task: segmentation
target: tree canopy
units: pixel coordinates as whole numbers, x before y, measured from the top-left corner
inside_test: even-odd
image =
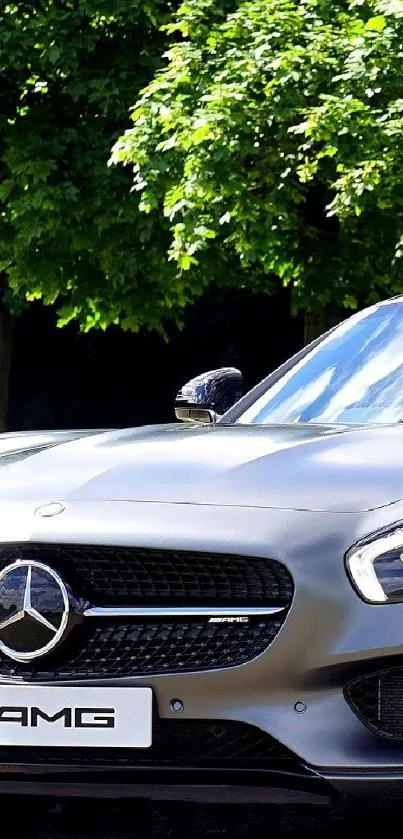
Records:
[[[75,317],[85,329],[120,322],[129,329],[144,324],[158,328],[162,318],[171,308],[174,313],[182,307],[181,289],[174,270],[161,257],[164,239],[164,228],[140,215],[136,201],[130,195],[131,180],[129,171],[107,165],[111,149],[127,121],[130,106],[159,66],[166,38],[160,27],[168,20],[168,4],[162,0],[8,0],[0,9],[0,287],[9,308],[15,309],[24,297],[57,303],[61,325]]]
[[[131,330],[144,325],[162,330],[166,318],[179,318],[184,307],[212,283],[266,291],[280,281],[292,287],[295,307],[320,308],[328,303],[348,307],[402,290],[403,221],[401,68],[403,53],[403,0],[183,0],[174,10],[166,0],[13,0],[0,9],[0,292],[11,309],[26,297],[58,305],[60,324],[76,319],[84,329],[118,323]],[[120,138],[133,102],[132,125]],[[113,145],[113,165],[107,166]]]
[[[220,0],[184,0],[165,28],[169,43],[164,65],[139,96],[132,113],[133,124],[114,147],[113,161],[132,167],[134,191],[147,228],[159,242],[161,266],[166,255],[177,267],[177,276],[188,275],[190,283],[225,282],[262,290],[273,276],[292,286],[296,306],[319,308],[330,302],[346,308],[403,290],[403,105],[401,75],[403,51],[403,0]],[[169,238],[159,236],[163,218]]]

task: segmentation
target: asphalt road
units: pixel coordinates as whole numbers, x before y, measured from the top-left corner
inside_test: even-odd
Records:
[[[248,839],[296,839],[309,833],[310,839],[332,839],[341,838],[347,829],[356,831],[384,829],[400,823],[403,813],[403,807],[384,806],[373,809],[363,806],[353,811],[331,812],[308,809],[294,811],[289,809],[265,808],[248,813],[243,807],[209,807],[199,808],[188,805],[162,805],[152,808],[148,805],[125,801],[52,801],[44,799],[4,798],[0,800],[3,835],[15,839],[100,839],[167,839]],[[5,829],[5,825],[10,825],[10,834]]]

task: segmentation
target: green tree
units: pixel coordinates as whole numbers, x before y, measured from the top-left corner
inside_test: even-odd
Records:
[[[165,65],[143,91],[132,112],[133,125],[114,147],[113,161],[131,166],[142,212],[157,232],[163,218],[170,231],[167,254],[181,272],[208,282],[225,282],[262,290],[274,276],[293,288],[294,305],[320,313],[328,307],[349,308],[403,290],[403,105],[401,77],[403,52],[403,0],[242,0],[184,0],[166,30],[171,39]]]
[[[0,427],[4,427],[12,326],[10,313],[18,311],[21,301],[39,299],[58,306],[60,324],[76,318],[85,329],[120,321],[130,329],[144,322],[158,327],[165,304],[160,288],[161,278],[168,276],[151,244],[156,229],[139,216],[137,207],[130,195],[131,177],[124,169],[108,168],[109,151],[118,137],[133,101],[156,70],[166,37],[159,29],[168,18],[169,4],[163,0],[9,0],[0,8]],[[175,288],[170,298],[169,277],[164,291],[174,310],[176,303]]]

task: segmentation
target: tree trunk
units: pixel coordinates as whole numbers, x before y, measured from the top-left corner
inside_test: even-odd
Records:
[[[8,403],[8,398],[9,380],[11,360],[13,329],[13,320],[9,313],[0,305],[0,432],[6,430]]]

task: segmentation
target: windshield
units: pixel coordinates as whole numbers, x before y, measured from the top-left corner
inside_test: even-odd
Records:
[[[270,424],[275,423],[388,423],[403,420],[403,302],[395,300],[366,310],[350,318],[339,326],[286,373],[237,419],[238,423]]]

